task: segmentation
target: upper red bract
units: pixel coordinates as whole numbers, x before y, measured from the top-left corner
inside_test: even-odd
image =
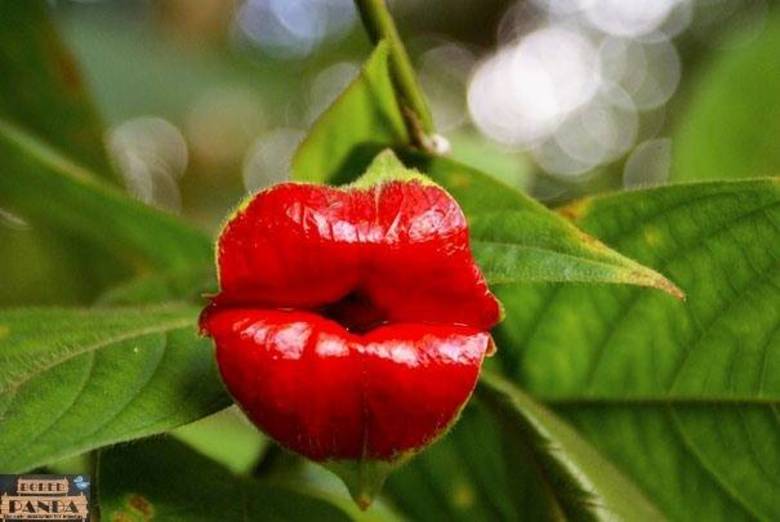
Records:
[[[203,317],[200,326],[215,339],[220,370],[228,388],[250,417],[270,435],[289,448],[317,460],[371,458],[387,460],[428,443],[450,424],[474,387],[481,363],[492,342],[487,331],[499,321],[500,308],[471,256],[466,220],[456,202],[442,188],[416,181],[396,181],[365,189],[340,189],[289,182],[259,193],[228,222],[218,242],[218,260],[221,291]]]

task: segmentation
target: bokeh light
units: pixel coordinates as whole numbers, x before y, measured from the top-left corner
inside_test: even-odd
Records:
[[[108,140],[109,150],[113,160],[122,175],[128,191],[143,202],[176,212],[181,211],[181,197],[177,183],[188,165],[188,147],[183,135],[179,129],[167,120],[157,117],[141,117],[126,121],[110,129]]]
[[[7,210],[0,208],[0,226],[17,231],[22,231],[32,229],[28,222],[21,217]]]
[[[514,45],[505,47],[484,62],[476,69],[468,91],[469,110],[477,126],[484,132],[499,141],[514,145],[530,145],[549,136],[569,113],[580,107],[594,95],[598,86],[596,71],[596,52],[590,41],[578,33],[562,27],[550,26],[531,33]]]
[[[448,132],[461,126],[467,120],[467,112],[465,102],[463,98],[470,72],[475,63],[475,58],[472,52],[465,47],[452,42],[446,42],[431,48],[424,52],[420,58],[419,77],[422,88],[429,100],[435,125],[440,132]]]
[[[290,58],[307,56],[324,41],[334,39],[345,34],[352,26],[356,19],[356,12],[352,0],[247,0],[237,12],[236,23],[242,35],[259,46],[265,53],[280,58]]]
[[[626,188],[632,188],[662,184],[668,179],[672,160],[672,141],[666,137],[644,141],[636,147],[627,160],[624,169],[623,181]]]
[[[664,121],[663,109],[677,90],[681,75],[681,60],[672,38],[684,30],[692,21],[693,0],[534,0],[530,3],[519,2],[510,8],[499,27],[499,49],[479,62],[469,82],[467,95],[469,114],[478,129],[495,141],[529,153],[541,169],[551,174],[566,177],[579,176],[626,157],[639,139],[653,138]]]
[[[240,161],[247,148],[264,128],[266,124],[262,101],[258,94],[244,87],[223,86],[207,90],[198,97],[186,115],[184,128],[194,156],[212,166],[220,166],[235,161]]]
[[[305,133],[301,130],[289,128],[278,128],[257,138],[257,139],[247,153],[242,172],[245,187],[247,192],[254,192],[276,183],[288,180],[291,160],[294,153]]]
[[[672,11],[681,0],[589,0],[584,8],[585,14],[589,22],[596,28],[610,35],[626,37],[636,37],[648,34],[660,27]]]
[[[351,62],[339,62],[325,68],[317,74],[310,87],[309,92],[307,115],[307,123],[310,125],[331,105],[350,83],[359,73],[359,65]]]

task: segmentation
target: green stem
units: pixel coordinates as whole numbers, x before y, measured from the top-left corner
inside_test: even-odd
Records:
[[[386,6],[385,0],[354,0],[360,13],[363,23],[373,42],[377,43],[384,39],[390,42],[391,73],[401,99],[405,119],[411,135],[418,145],[424,145],[425,134],[433,134],[434,128],[431,113],[425,98],[419,85],[407,51],[399,35],[392,17]]]

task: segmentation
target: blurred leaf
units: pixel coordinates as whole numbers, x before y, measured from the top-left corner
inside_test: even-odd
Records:
[[[170,438],[146,440],[142,442],[102,451],[99,460],[98,484],[102,518],[106,520],[141,521],[155,519],[170,521],[190,521],[301,520],[334,521],[351,520],[348,514],[327,500],[309,495],[291,488],[232,475],[228,470]]]
[[[778,519],[780,515],[780,426],[777,415],[780,393],[780,193],[777,179],[670,186],[585,200],[563,210],[579,226],[611,246],[673,277],[687,292],[687,302],[627,287],[589,287],[573,285],[500,285],[495,287],[507,310],[507,319],[498,331],[498,357],[507,375],[580,427],[590,440],[627,473],[672,520],[717,520]]]
[[[308,83],[301,80],[301,70],[286,61],[259,59],[251,47],[184,45],[156,24],[129,15],[121,9],[80,9],[75,16],[60,16],[57,21],[66,41],[77,57],[100,111],[111,125],[144,115],[157,115],[178,125],[193,117],[203,102],[220,93],[228,95],[236,91],[257,97],[265,114],[278,122],[289,110],[300,111],[305,104]],[[184,129],[188,136],[192,128],[188,124]]]
[[[738,178],[780,175],[780,60],[777,53],[780,48],[780,10],[770,18],[765,30],[754,41],[738,46],[729,46],[714,55],[714,59],[700,74],[695,84],[691,100],[676,132],[673,178],[679,180],[692,180],[712,178]],[[737,33],[731,37],[737,39],[743,36]]]
[[[77,248],[59,233],[43,227],[34,228],[30,226],[17,227],[7,226],[0,216],[0,243],[4,252],[13,252],[13,256],[0,256],[0,306],[40,304],[69,304],[88,301],[98,289],[92,286],[94,271],[86,272],[77,255],[72,255]],[[3,169],[0,165],[0,177]],[[89,281],[85,280],[88,273]]]
[[[0,104],[0,118],[13,123],[48,143],[100,175],[116,181],[104,150],[102,125],[82,81],[74,59],[62,43],[48,15],[46,2],[42,0],[27,0],[23,2],[0,2]]]
[[[106,179],[117,181],[104,150],[102,125],[82,81],[73,58],[62,43],[50,19],[46,3],[42,0],[30,0],[23,2],[0,2],[0,118],[9,121],[87,166]],[[125,276],[123,269],[102,262],[105,252],[95,257],[87,253],[98,254],[77,236],[45,226],[38,225],[21,232],[9,230],[0,226],[0,244],[21,255],[0,258],[0,271],[13,281],[0,287],[0,303],[68,303],[85,302],[93,297],[101,285]],[[13,205],[6,194],[0,194],[0,207]],[[72,274],[90,274],[90,278],[73,277]],[[4,166],[0,158],[0,169]]]
[[[0,450],[0,469],[6,472],[21,472],[49,462],[108,444],[158,433],[193,421],[231,404],[217,375],[210,342],[197,336],[195,326],[198,310],[187,307],[158,307],[104,310],[14,309],[0,311]]]
[[[413,461],[389,480],[388,489],[394,501],[408,516],[421,520],[660,520],[662,516],[635,487],[580,437],[572,428],[506,381],[488,372],[483,373],[477,393],[478,404],[469,408],[450,435]]]
[[[404,156],[446,189],[458,200],[468,217],[474,254],[490,284],[495,285],[535,282],[602,283],[630,284],[657,288],[677,297],[682,295],[678,288],[660,274],[612,250],[594,238],[583,233],[564,218],[518,191],[479,171],[443,157],[429,157],[415,153],[408,153]]]
[[[129,305],[152,304],[176,301],[183,301],[195,304],[204,304],[206,295],[217,293],[217,283],[213,266],[196,266],[191,269],[171,272],[160,272],[143,275],[120,284],[108,290],[99,297],[96,304],[101,305]]]
[[[292,179],[299,181],[339,184],[351,181],[360,175],[378,153],[386,148],[409,144],[409,137],[395,96],[388,65],[389,51],[387,42],[380,42],[361,70],[360,74],[315,123],[307,137],[300,145],[292,160]]]
[[[231,407],[213,415],[176,429],[171,434],[200,453],[218,462],[236,474],[248,474],[255,466],[261,454],[269,443],[268,439],[252,425],[250,421],[235,407]]]
[[[55,226],[103,247],[129,266],[142,270],[150,268],[176,270],[188,270],[195,266],[210,266],[212,262],[211,241],[206,235],[194,230],[174,217],[153,209],[129,198],[96,180],[88,171],[72,163],[32,137],[0,120],[0,155],[3,159],[3,171],[0,177],[0,193],[12,200],[14,205],[11,209],[32,222]]]

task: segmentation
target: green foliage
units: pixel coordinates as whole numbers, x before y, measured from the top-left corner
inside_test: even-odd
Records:
[[[780,11],[776,11],[769,19],[767,26],[754,41],[720,51],[700,74],[692,93],[692,99],[676,133],[673,178],[679,180],[722,179],[780,175],[780,145],[777,138],[780,133],[780,61],[777,56],[780,45]],[[731,36],[735,41],[743,36],[738,33]]]
[[[479,406],[469,410],[450,436],[390,479],[389,490],[393,499],[408,515],[418,520],[660,520],[662,516],[637,488],[564,422],[505,380],[484,371],[478,391]]]
[[[48,15],[46,2],[42,0],[27,0],[23,2],[0,2],[0,114],[0,119],[15,123],[105,178],[115,180],[103,147],[102,124],[83,84],[76,64],[70,53],[63,45]]]
[[[338,184],[351,181],[364,170],[378,153],[388,147],[407,145],[410,140],[394,93],[389,71],[389,45],[383,42],[378,45],[355,79],[334,103],[315,123],[308,136],[299,147],[292,160],[292,176],[294,180]]]
[[[396,31],[382,1],[359,2],[377,37],[384,36],[353,83],[319,119],[292,159],[295,180],[339,184],[354,181],[386,147],[457,197],[469,219],[475,256],[507,308],[492,372],[483,375],[476,398],[451,433],[388,479],[387,499],[407,517],[426,520],[780,520],[780,431],[776,413],[780,402],[780,266],[780,186],[776,179],[683,185],[587,199],[554,212],[480,170],[414,149],[430,130],[430,118]],[[308,463],[287,474],[260,457],[268,442],[231,409],[199,421],[231,404],[217,376],[211,344],[196,333],[197,303],[215,287],[211,239],[177,218],[147,207],[116,190],[101,142],[102,127],[66,49],[60,43],[41,0],[0,5],[0,205],[30,221],[36,235],[26,237],[4,230],[0,241],[16,254],[18,244],[38,256],[38,264],[3,258],[0,272],[15,279],[24,272],[48,277],[41,286],[60,280],[60,298],[84,301],[101,294],[94,308],[0,308],[0,472],[18,472],[49,464],[56,471],[86,464],[85,451],[170,431],[176,439],[156,438],[101,451],[98,465],[100,506],[105,520],[236,520],[240,519],[395,520],[386,505],[361,514]],[[777,149],[780,27],[776,17],[762,38],[721,58],[707,73],[677,140],[675,174],[679,179],[776,174],[780,163]],[[384,153],[369,175],[408,173],[390,153]],[[22,302],[31,283],[21,279],[3,287],[0,300]],[[85,271],[93,281],[86,290],[68,277]]]
[[[189,302],[193,304],[203,304],[205,296],[218,293],[215,268],[199,264],[186,270],[154,272],[133,278],[110,288],[99,297],[95,304],[104,306],[111,305],[132,305],[179,301]]]
[[[198,337],[194,326],[198,310],[186,307],[158,307],[103,310],[19,309],[0,311],[0,413],[3,428],[0,432],[0,468],[5,472],[22,472],[67,456],[75,455],[100,446],[162,432],[193,421],[227,406],[230,402],[217,376],[210,342]]]
[[[31,136],[0,120],[0,155],[3,159],[3,174],[0,178],[0,192],[13,203],[12,209],[31,221],[65,230],[106,249],[117,260],[138,271],[157,269],[184,270],[191,269],[193,265],[208,266],[211,262],[211,242],[207,236],[182,223],[173,217],[132,200],[96,179],[90,172],[75,164]]]
[[[234,473],[239,474],[249,474],[257,463],[261,454],[268,446],[269,440],[234,406],[191,424],[178,428],[172,432],[173,436],[182,441],[202,454],[218,462]]]
[[[347,521],[354,518],[326,498],[319,498],[294,489],[235,476],[209,459],[196,453],[180,443],[164,438],[150,440],[101,452],[98,470],[102,517],[108,520],[144,521],[154,519],[174,521],[257,520],[290,520]]]
[[[657,288],[677,297],[682,297],[681,291],[662,275],[620,254],[579,230],[563,217],[547,209],[539,203],[478,170],[441,157],[427,157],[421,154],[407,153],[409,162],[417,165],[434,180],[445,188],[458,200],[469,219],[474,254],[489,282],[494,285],[547,282],[630,284]]]
[[[776,519],[780,514],[777,491],[780,474],[780,433],[775,413],[780,401],[780,314],[777,304],[780,272],[780,191],[776,180],[671,186],[586,200],[566,210],[582,228],[609,245],[669,275],[687,291],[687,302],[631,288],[557,285],[497,286],[509,318],[499,330],[499,357],[506,374],[576,424],[585,434],[639,484],[669,517],[676,520]]]
[[[48,16],[46,3],[42,0],[0,3],[0,120],[11,122],[92,169],[106,179],[117,181],[107,159],[103,146],[103,129],[71,55],[62,43]],[[0,271],[13,281],[0,286],[0,303],[61,303],[84,302],[94,297],[101,284],[126,276],[122,268],[108,265],[101,260],[109,255],[103,250],[90,245],[77,235],[57,228],[39,223],[20,232],[0,227],[0,244],[17,253],[16,258],[3,257],[0,261]],[[0,191],[0,210],[14,206],[10,195]],[[73,272],[87,272],[93,274],[90,279],[81,278],[62,283]]]

